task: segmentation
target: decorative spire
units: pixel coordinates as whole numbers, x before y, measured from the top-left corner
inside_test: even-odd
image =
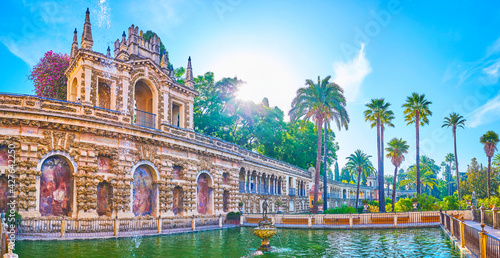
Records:
[[[84,26],[82,35],[81,44],[82,49],[92,50],[93,42],[91,29],[91,25],[89,16],[90,12],[89,13],[89,8],[87,8]]]
[[[110,47],[108,44],[106,56],[109,58],[111,56],[110,51]]]
[[[160,65],[162,69],[168,69],[168,60],[166,54],[164,53],[161,58],[161,60]]]
[[[70,58],[72,58],[76,55],[76,51],[78,51],[78,47],[77,34],[77,29],[75,28],[74,32],[74,36],[72,45],[71,50]]]
[[[191,57],[188,58],[188,63],[186,72],[185,85],[192,88],[194,87],[194,82],[192,70],[191,61]]]
[[[175,77],[175,72],[173,68],[174,67],[171,67],[170,72],[170,76],[173,80]]]
[[[126,40],[126,35],[125,31],[123,31],[122,38],[122,39],[121,43],[124,44],[125,44]]]

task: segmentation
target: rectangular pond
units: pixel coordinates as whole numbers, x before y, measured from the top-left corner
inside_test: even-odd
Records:
[[[251,257],[260,245],[260,239],[253,235],[253,228],[243,227],[203,232],[171,235],[109,239],[66,241],[17,241],[15,253],[22,257],[108,257],[244,257]],[[319,230],[297,229],[278,229],[278,235],[271,239],[271,245],[275,247],[274,251],[257,257],[295,257],[299,256],[310,257],[460,257],[460,253],[440,228],[425,228],[421,229],[386,229],[364,230]]]

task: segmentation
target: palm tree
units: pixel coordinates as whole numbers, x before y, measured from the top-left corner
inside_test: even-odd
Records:
[[[493,159],[493,163],[492,164],[497,167],[500,167],[500,152],[498,155],[497,153]]]
[[[484,150],[488,158],[488,165],[487,180],[487,184],[488,200],[490,197],[490,183],[491,161],[492,156],[493,158],[494,153],[497,149],[496,145],[497,145],[500,140],[498,134],[493,131],[487,131],[485,134],[480,137],[480,141],[484,146]]]
[[[445,157],[445,161],[450,163],[449,164],[450,174],[448,175],[450,178],[447,178],[448,184],[448,195],[452,195],[451,191],[451,187],[452,187],[450,184],[451,179],[451,174],[452,164],[451,162],[455,160],[455,158],[454,154],[450,153],[448,153]]]
[[[457,183],[458,198],[460,202],[461,200],[460,184],[459,175],[458,161],[457,152],[456,135],[456,131],[457,127],[460,128],[464,128],[466,120],[460,115],[456,113],[451,113],[449,116],[444,118],[444,121],[442,127],[452,127],[453,136],[454,140],[454,151],[455,163],[457,182]],[[451,171],[451,167],[450,165],[450,169]]]
[[[434,176],[433,171],[429,171],[425,170],[427,171],[422,171],[423,173],[421,174],[420,183],[422,186],[427,187],[431,189],[435,186],[437,186],[437,180]],[[411,167],[410,168],[407,174],[407,179],[400,181],[400,185],[403,186],[408,186],[410,189],[415,187],[416,189],[417,184],[416,167],[415,165]]]
[[[400,139],[396,138],[393,138],[388,144],[389,148],[386,148],[387,152],[387,157],[392,159],[391,160],[392,164],[395,166],[393,183],[392,204],[392,212],[394,212],[395,201],[396,197],[396,184],[397,174],[398,168],[404,160],[405,158],[404,154],[408,153],[409,146],[406,141],[404,141],[401,137]]]
[[[358,175],[357,184],[356,205],[356,210],[358,206],[359,194],[359,189],[361,177],[361,172],[364,171],[366,176],[369,173],[373,172],[374,169],[372,164],[370,160],[369,159],[371,156],[364,153],[360,150],[359,149],[355,151],[355,153],[346,158],[348,161],[345,165],[352,171],[356,171]]]
[[[416,188],[417,194],[421,194],[420,183],[420,172],[419,133],[419,127],[429,123],[429,117],[433,114],[429,109],[429,105],[433,103],[425,99],[425,94],[420,95],[416,93],[412,93],[412,95],[407,98],[406,103],[401,107],[404,107],[405,120],[408,125],[415,123],[416,131]]]
[[[306,80],[306,86],[298,89],[295,97],[292,101],[291,108],[289,114],[292,121],[297,121],[302,119],[302,122],[312,120],[316,123],[318,129],[317,148],[315,179],[314,199],[313,212],[316,213],[318,209],[317,205],[318,197],[321,158],[322,134],[322,127],[324,122],[329,122],[333,120],[337,124],[339,131],[343,127],[348,130],[349,117],[346,110],[346,101],[343,90],[339,85],[329,81],[332,76],[328,76],[321,81],[319,76],[317,85],[310,79]]]
[[[377,146],[378,164],[378,168],[379,202],[379,212],[385,212],[385,205],[384,188],[383,190],[384,182],[383,153],[383,138],[384,124],[394,127],[392,123],[392,119],[394,119],[394,113],[388,108],[391,104],[385,102],[384,98],[379,99],[372,99],[371,102],[365,105],[368,109],[364,111],[365,121],[371,121],[371,127],[377,126]]]

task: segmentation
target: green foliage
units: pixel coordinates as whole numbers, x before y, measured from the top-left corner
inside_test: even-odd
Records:
[[[500,198],[496,196],[492,196],[488,199],[489,198],[479,199],[478,200],[478,206],[481,207],[481,205],[485,205],[483,206],[487,209],[491,208],[489,207],[495,205],[500,208]]]
[[[281,200],[276,200],[275,205],[279,207],[281,207],[283,204]]]
[[[473,158],[470,165],[467,166],[466,180],[461,182],[461,190],[462,194],[471,195],[474,190],[478,199],[485,198],[487,197],[487,168],[483,168],[482,166],[478,164],[477,159]],[[498,171],[496,168],[492,168],[491,171],[491,180],[490,178],[491,189],[497,189],[500,185],[497,179]]]
[[[395,211],[398,212],[402,212],[411,211],[413,210],[412,201],[408,198],[400,198],[399,201],[395,203]]]
[[[357,213],[356,209],[354,207],[343,204],[341,207],[337,207],[332,209],[333,208],[330,208],[325,211],[323,211],[323,214],[342,214]]]
[[[453,196],[448,196],[444,197],[443,201],[438,202],[439,209],[446,210],[455,210],[460,209],[460,203],[459,203],[457,195],[451,195]]]
[[[226,219],[229,220],[239,220],[241,215],[241,213],[239,212],[230,212],[226,215]]]
[[[341,181],[340,176],[339,168],[338,163],[339,162],[335,162],[335,176],[334,180],[337,181]]]
[[[239,207],[243,207],[244,205],[244,204],[241,200],[238,204]]]
[[[5,222],[10,230],[10,228],[16,228],[21,225],[22,219],[21,215],[16,211],[8,210],[7,210],[5,214]],[[13,211],[14,215],[13,218],[11,215]]]
[[[363,199],[362,202],[363,205],[368,204],[369,204],[369,201],[367,199]]]
[[[438,200],[434,197],[429,195],[423,194],[417,196],[419,206],[419,210],[424,211],[434,211],[439,209],[438,205],[437,204]]]
[[[317,128],[312,122],[300,121],[288,123],[284,121],[284,112],[276,107],[270,107],[267,97],[259,104],[249,101],[243,101],[236,98],[237,91],[245,83],[237,78],[224,78],[216,82],[211,71],[195,78],[195,88],[200,94],[195,98],[194,109],[194,119],[195,131],[230,142],[270,157],[284,161],[304,169],[311,167],[315,164],[317,145]],[[327,163],[332,164],[336,158],[338,147],[334,140],[336,135],[330,130],[327,135]],[[180,79],[184,72],[183,68],[178,68],[175,75]]]

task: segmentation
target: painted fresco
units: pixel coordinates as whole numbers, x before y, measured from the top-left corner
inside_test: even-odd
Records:
[[[173,166],[173,171],[174,179],[178,180],[181,179],[181,173],[182,167],[180,166]]]
[[[228,173],[223,173],[223,179],[222,177],[223,184],[227,184],[228,182]]]
[[[0,213],[4,213],[8,210],[8,206],[7,206],[9,194],[8,181],[7,177],[5,175],[1,175],[3,176],[0,176]]]
[[[111,159],[108,157],[103,156],[99,156],[98,159],[98,172],[101,173],[110,173],[111,167]]]
[[[197,210],[199,214],[212,214],[211,196],[213,192],[213,188],[212,190],[209,186],[210,177],[206,174],[204,173],[199,176],[198,180],[197,195]]]
[[[153,181],[150,170],[145,166],[140,166],[134,171],[133,192],[133,212],[135,216],[144,215],[151,215],[153,208],[154,197],[153,192]]]
[[[112,189],[110,183],[106,182],[102,182],[98,184],[97,189],[97,212],[99,216],[111,216],[112,214]]]
[[[46,159],[43,163],[41,168],[40,191],[40,212],[42,216],[67,216],[71,210],[73,190],[73,180],[71,177],[71,168],[66,159],[59,156],[53,156]]]
[[[8,149],[7,145],[3,145],[1,146],[0,147],[0,166],[8,166],[8,159],[9,161],[8,154]]]
[[[173,211],[174,215],[180,215],[183,211],[183,192],[181,187],[175,187],[173,191]]]

